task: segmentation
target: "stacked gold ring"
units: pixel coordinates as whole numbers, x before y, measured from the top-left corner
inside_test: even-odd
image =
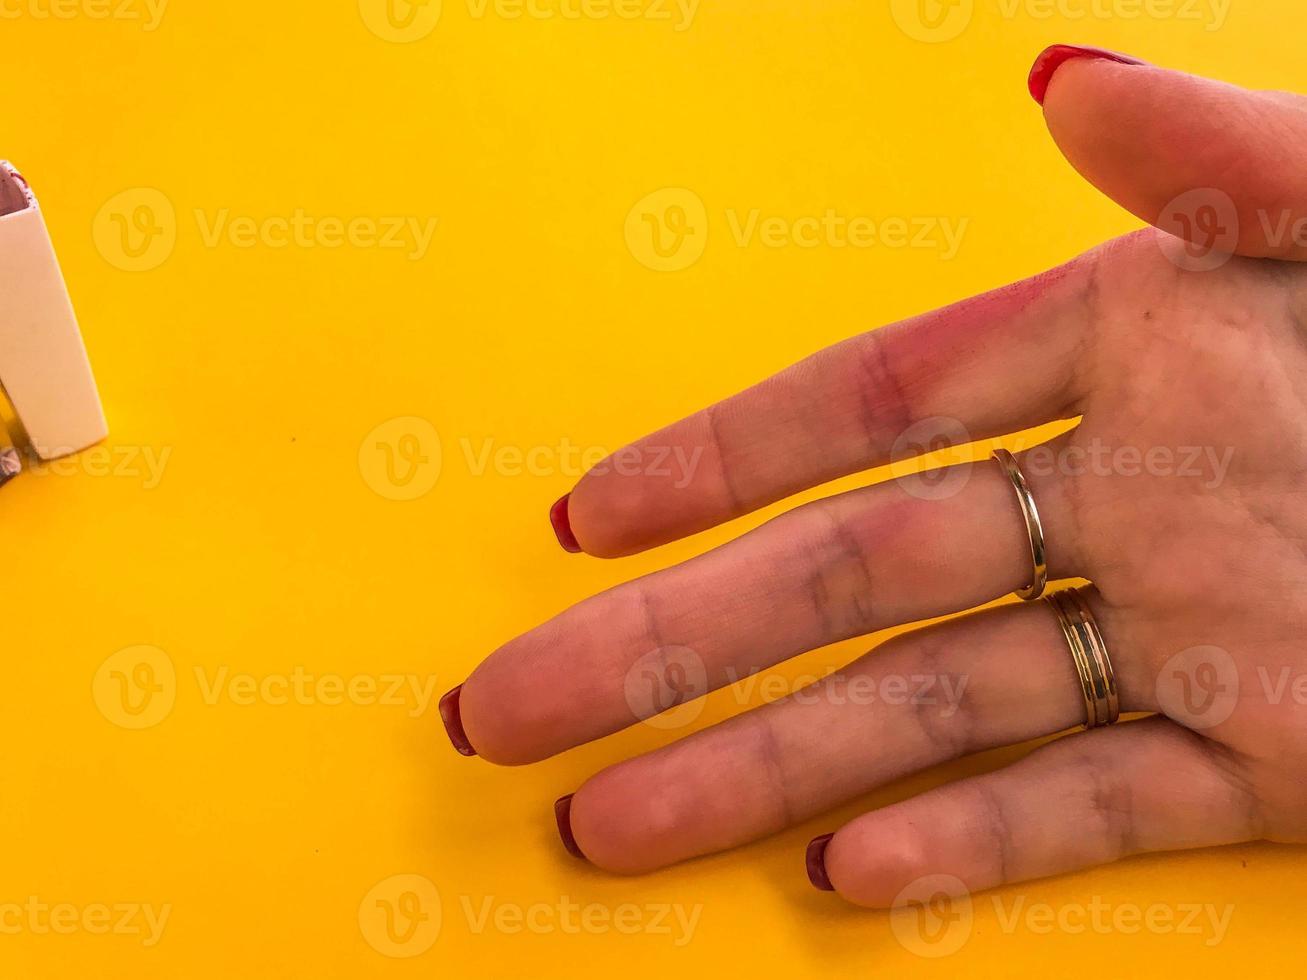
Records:
[[[1119,702],[1114,673],[1105,643],[1085,597],[1086,589],[1069,589],[1046,595],[1045,600],[1056,612],[1078,673],[1086,712],[1085,728],[1090,729],[1115,724],[1119,718]]]

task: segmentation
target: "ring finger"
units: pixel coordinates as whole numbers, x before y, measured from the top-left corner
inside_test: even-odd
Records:
[[[902,776],[957,757],[1058,732],[1085,722],[1085,709],[1076,669],[1054,612],[1043,602],[988,610],[897,637],[822,682],[654,752],[601,771],[558,807],[563,840],[599,867],[622,873],[642,872],[767,836]],[[1094,613],[1111,651],[1123,711],[1153,710],[1153,685],[1146,658],[1131,648],[1123,617],[1094,597]]]

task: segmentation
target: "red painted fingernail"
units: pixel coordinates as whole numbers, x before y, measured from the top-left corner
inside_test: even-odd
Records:
[[[1077,59],[1105,60],[1127,65],[1145,66],[1149,63],[1130,56],[1100,48],[1070,45],[1055,45],[1048,48],[1037,57],[1029,75],[1028,84],[1030,93],[1038,104],[1043,105],[1052,79],[1057,70],[1066,62]]]
[[[566,850],[573,856],[582,860],[587,860],[584,854],[579,847],[572,832],[570,814],[572,801],[575,794],[569,794],[557,800],[554,806],[556,819],[559,835]]]
[[[811,884],[819,890],[828,891],[835,891],[834,887],[831,882],[825,866],[825,853],[828,845],[834,835],[829,833],[815,838],[809,843],[806,853],[806,869]]]
[[[448,736],[455,749],[464,756],[473,756],[477,754],[469,741],[462,725],[460,703],[462,684],[440,698],[438,708]]]
[[[571,528],[569,510],[570,493],[557,500],[550,510],[550,520],[559,543],[565,551],[573,554],[583,552]]]

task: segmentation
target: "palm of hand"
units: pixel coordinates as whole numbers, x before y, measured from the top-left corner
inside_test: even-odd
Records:
[[[1307,785],[1284,776],[1307,763],[1307,732],[1301,725],[1307,657],[1301,638],[1307,621],[1307,497],[1303,493],[1307,461],[1307,269],[1295,264],[1235,258],[1214,272],[1180,271],[1145,232],[1100,249],[1093,349],[1081,424],[1068,439],[1087,453],[1102,446],[1138,448],[1141,457],[1158,448],[1152,474],[1134,453],[1067,481],[1077,553],[1129,645],[1117,657],[1138,659],[1139,703],[1200,734],[1247,789],[1249,836],[1293,841],[1307,838]]]

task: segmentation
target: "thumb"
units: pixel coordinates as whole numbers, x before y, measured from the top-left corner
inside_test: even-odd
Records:
[[[1307,261],[1307,98],[1287,93],[1255,91],[1149,65],[1134,58],[1098,49],[1056,45],[1039,55],[1028,79],[1031,93],[1042,106],[1053,139],[1075,169],[1099,189],[1140,218],[1209,252]]]

